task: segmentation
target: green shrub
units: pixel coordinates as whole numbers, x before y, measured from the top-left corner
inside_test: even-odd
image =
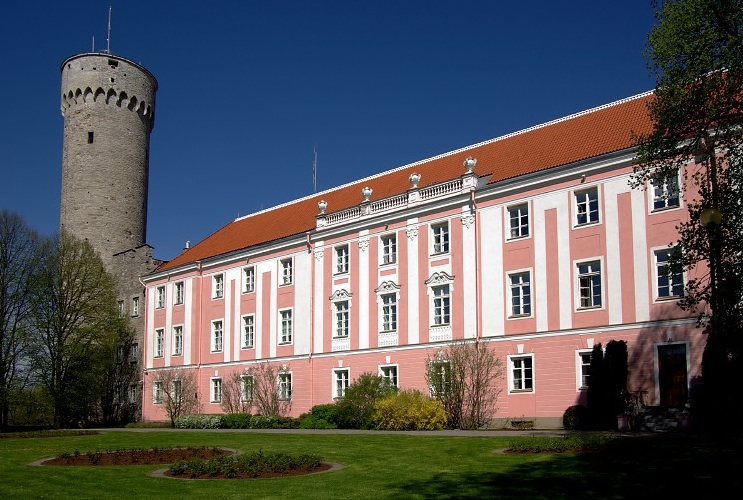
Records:
[[[337,405],[333,404],[315,405],[308,413],[304,414],[299,417],[300,428],[305,429],[332,429],[337,428],[336,422],[337,420]]]
[[[214,429],[225,428],[224,421],[224,415],[212,414],[197,414],[195,415],[189,415],[178,417],[175,422],[175,428],[186,429]]]
[[[252,416],[248,413],[235,413],[231,414],[224,414],[224,428],[231,429],[250,429]]]
[[[251,418],[250,426],[254,429],[270,429],[274,428],[276,417],[256,415]]]
[[[449,418],[440,401],[428,397],[418,390],[405,390],[387,397],[375,403],[374,420],[378,429],[387,430],[438,430],[443,428]]]
[[[572,430],[587,430],[590,426],[590,417],[588,408],[582,405],[573,405],[566,409],[563,415],[563,425],[565,429]]]
[[[186,475],[192,478],[207,476],[212,477],[223,475],[228,478],[242,475],[253,477],[274,473],[279,473],[291,470],[311,470],[320,466],[322,460],[319,456],[308,454],[267,453],[262,451],[252,452],[241,455],[215,458],[208,460],[193,460],[176,462],[170,466],[169,471],[175,475]]]
[[[375,403],[385,397],[396,392],[396,388],[390,385],[387,380],[375,374],[369,373],[363,373],[346,389],[344,397],[340,399],[336,405],[335,423],[339,428],[362,429],[375,429],[375,424],[373,418]]]

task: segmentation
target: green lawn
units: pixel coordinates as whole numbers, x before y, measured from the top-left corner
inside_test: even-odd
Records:
[[[743,486],[740,438],[701,438],[697,436],[656,436],[647,439],[635,436],[622,438],[619,444],[606,450],[580,454],[561,453],[513,454],[494,453],[520,437],[454,437],[393,434],[309,435],[229,432],[144,432],[110,431],[98,435],[71,437],[0,439],[0,498],[178,498],[200,498],[210,500],[226,498],[295,499],[400,499],[445,498],[468,499],[505,498],[533,499],[590,498],[704,498]],[[66,452],[104,451],[123,448],[203,445],[255,450],[317,453],[326,460],[343,464],[341,471],[301,477],[252,480],[178,480],[150,477],[149,473],[163,466],[65,467],[30,467],[32,461]]]

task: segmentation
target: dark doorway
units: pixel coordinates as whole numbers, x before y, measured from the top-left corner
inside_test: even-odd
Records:
[[[672,344],[668,345],[658,345],[658,361],[659,379],[660,405],[666,407],[683,406],[686,402],[688,393],[687,374],[687,351],[686,344]]]

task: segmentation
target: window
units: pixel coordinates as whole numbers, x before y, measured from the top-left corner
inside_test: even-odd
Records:
[[[180,305],[184,304],[185,297],[185,293],[184,282],[180,281],[174,284],[174,305]]]
[[[254,338],[255,330],[254,319],[254,315],[243,316],[243,337],[242,348],[254,348]]]
[[[676,248],[654,251],[657,282],[657,298],[676,298],[683,295],[684,284],[683,271],[681,264],[678,260],[679,256],[675,255]]]
[[[436,286],[432,287],[433,297],[433,321],[434,325],[450,324],[450,285],[444,285],[442,286]]]
[[[349,337],[349,301],[340,301],[335,303],[335,310],[336,322],[335,337]]]
[[[341,274],[349,272],[349,249],[348,245],[344,245],[335,248],[336,265],[335,274]]]
[[[382,253],[382,264],[392,264],[396,263],[396,235],[392,234],[381,237]]]
[[[439,224],[435,224],[431,226],[432,230],[432,237],[433,245],[432,254],[448,253],[449,249],[449,230],[448,223],[443,223]]]
[[[249,402],[253,401],[254,379],[252,375],[242,375],[240,378],[240,398],[241,402]]]
[[[389,366],[381,366],[379,370],[379,374],[390,386],[394,387],[398,387],[398,371],[396,365],[391,365]]]
[[[292,395],[292,377],[291,373],[280,373],[278,377],[278,398],[281,400],[290,400]]]
[[[153,385],[153,403],[157,404],[161,404],[163,400],[162,396],[163,396],[163,381],[155,381]]]
[[[183,351],[183,326],[173,326],[173,355],[177,356],[182,355]]]
[[[249,293],[255,291],[255,267],[251,266],[252,267],[247,267],[243,269],[243,278],[244,284],[243,289],[243,293]]]
[[[157,329],[155,332],[156,339],[155,340],[155,350],[154,357],[162,357],[164,350],[164,329]]]
[[[592,355],[591,351],[577,351],[577,362],[578,384],[578,389],[586,389],[588,386],[589,373]]]
[[[597,308],[602,306],[601,265],[599,261],[594,261],[590,262],[577,263],[578,276],[579,308]]]
[[[527,316],[531,314],[530,271],[511,274],[509,276],[511,307],[511,317],[522,316]]]
[[[680,195],[678,173],[666,179],[655,179],[651,181],[652,185],[653,205],[653,211],[662,210],[672,208],[676,208],[680,206]]]
[[[134,342],[131,344],[130,355],[130,362],[133,363],[137,363],[138,361],[138,343]]]
[[[165,306],[165,286],[158,286],[156,289],[156,308],[164,308]]]
[[[598,188],[595,187],[578,191],[575,192],[576,214],[576,225],[584,225],[599,222],[599,216],[598,193]]]
[[[125,312],[124,303],[124,301],[119,299],[118,304],[119,317],[123,317]]]
[[[509,239],[513,239],[525,237],[529,235],[529,227],[528,204],[525,203],[514,206],[508,208],[509,218]]]
[[[293,262],[291,258],[289,259],[285,259],[280,261],[281,276],[280,285],[287,285],[292,284],[293,280]]]
[[[172,399],[176,404],[180,404],[182,401],[182,384],[181,380],[173,380],[172,385]]]
[[[281,333],[280,344],[290,344],[292,341],[292,310],[283,310],[279,312],[280,319]]]
[[[513,392],[526,392],[533,391],[533,360],[532,356],[518,356],[510,358],[511,367],[512,383],[511,388]]]
[[[222,403],[222,378],[211,378],[211,403]]]
[[[132,404],[136,404],[139,402],[138,393],[138,385],[136,384],[130,384],[129,387],[128,393],[129,403]]]
[[[139,297],[132,297],[132,302],[131,317],[135,317],[139,315]]]
[[[217,299],[223,297],[224,293],[224,274],[218,274],[213,276],[213,293],[212,298]]]
[[[397,293],[390,293],[381,295],[382,309],[381,317],[382,321],[382,331],[395,331],[397,328]]]
[[[212,321],[212,344],[211,348],[212,352],[218,352],[222,351],[223,345],[223,324],[222,320]]]
[[[431,394],[433,396],[442,396],[451,394],[451,386],[452,382],[451,365],[450,361],[433,361],[429,367],[429,379]]]
[[[349,385],[350,371],[347,367],[343,369],[339,369],[333,370],[334,378],[334,389],[333,398],[342,398],[345,394],[345,392]]]

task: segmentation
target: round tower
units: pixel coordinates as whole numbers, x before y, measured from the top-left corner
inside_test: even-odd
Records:
[[[81,239],[88,239],[110,269],[113,254],[144,245],[146,241],[146,231],[150,133],[154,125],[155,95],[158,87],[157,80],[146,68],[125,58],[105,53],[83,53],[71,57],[62,62],[61,110],[64,120],[62,188],[60,224],[61,228]]]

